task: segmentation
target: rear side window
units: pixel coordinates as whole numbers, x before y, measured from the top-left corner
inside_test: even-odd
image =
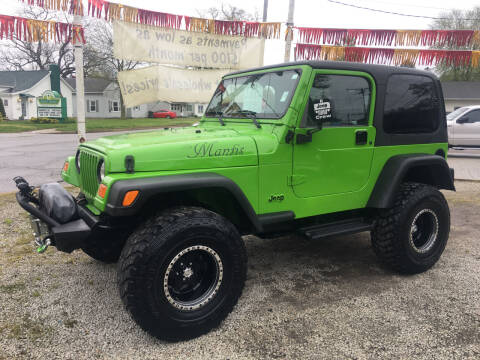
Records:
[[[427,133],[434,132],[439,126],[440,111],[439,107],[440,101],[433,80],[427,76],[413,75],[393,75],[388,79],[384,111],[384,122],[383,126],[385,132],[394,134]]]

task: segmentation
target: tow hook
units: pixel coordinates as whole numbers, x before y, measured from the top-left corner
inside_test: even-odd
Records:
[[[47,249],[52,243],[50,239],[50,238],[43,239],[45,240],[37,239],[35,241],[36,246],[37,244],[37,250],[36,250],[39,254],[44,253]]]

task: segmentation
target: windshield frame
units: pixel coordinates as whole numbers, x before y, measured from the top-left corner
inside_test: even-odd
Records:
[[[266,70],[261,70],[242,73],[237,73],[230,75],[225,75],[221,80],[210,100],[205,110],[204,119],[217,119],[219,115],[207,115],[207,111],[209,108],[220,85],[224,80],[228,80],[237,78],[246,77],[271,73],[291,71],[297,72],[298,76],[296,83],[291,92],[288,96],[286,101],[287,105],[282,113],[278,113],[276,117],[273,113],[270,117],[258,116],[264,114],[259,113],[256,118],[258,120],[270,120],[277,121],[281,119],[285,116],[288,111],[290,107],[297,90],[298,86],[300,83],[304,68],[294,66],[296,67],[290,67],[274,68]],[[223,115],[222,118],[223,120],[228,119],[245,119],[249,120],[249,117],[245,115],[241,116]]]

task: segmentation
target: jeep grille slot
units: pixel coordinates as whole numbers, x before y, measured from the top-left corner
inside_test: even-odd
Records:
[[[80,153],[80,174],[82,185],[82,190],[87,197],[94,198],[96,194],[99,185],[97,173],[97,169],[100,157],[92,153],[81,150]]]

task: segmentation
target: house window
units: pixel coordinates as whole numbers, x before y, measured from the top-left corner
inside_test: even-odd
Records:
[[[198,105],[198,109],[197,107],[198,111],[198,113],[203,113],[204,111],[204,105]]]
[[[99,112],[98,100],[87,100],[87,112]]]
[[[193,111],[193,107],[192,104],[187,104],[186,106],[186,110],[187,112],[191,112]]]
[[[180,104],[172,104],[171,106],[171,110],[174,111],[180,111],[181,113],[182,109],[182,105]]]
[[[118,112],[119,110],[119,102],[117,101],[109,101],[109,112]]]
[[[8,100],[6,99],[3,100],[4,106],[8,106]]]
[[[135,106],[134,109],[134,111],[140,111],[140,106]]]

